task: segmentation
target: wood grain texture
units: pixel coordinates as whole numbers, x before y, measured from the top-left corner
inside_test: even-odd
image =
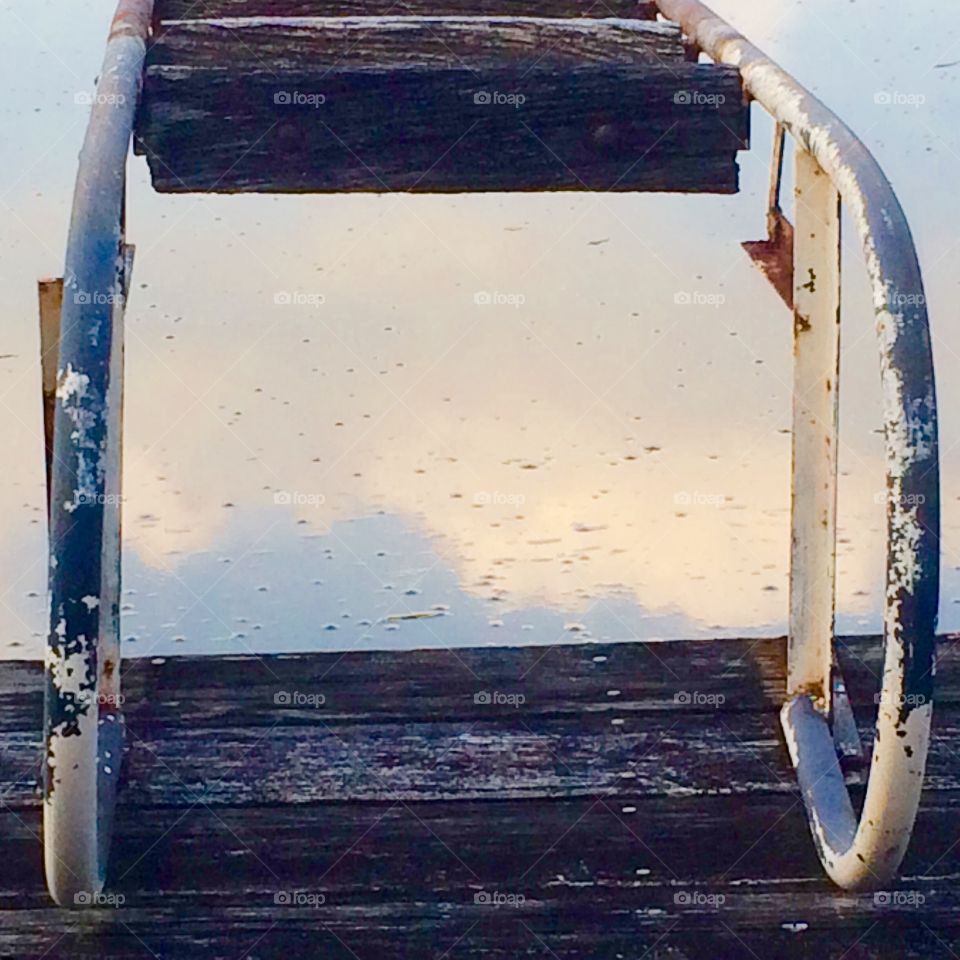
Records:
[[[942,641],[930,776],[897,895],[838,894],[821,876],[775,715],[784,687],[785,644],[782,639],[677,643],[578,644],[542,647],[125,661],[124,688],[130,733],[109,888],[123,903],[84,914],[49,909],[42,883],[36,786],[41,708],[39,664],[0,663],[0,764],[5,780],[0,815],[0,957],[200,958],[379,957],[562,957],[714,957],[855,958],[948,957],[960,941],[958,816],[960,643]],[[870,721],[882,657],[878,638],[856,638],[839,644],[845,675],[860,719]],[[494,891],[514,900],[496,907],[475,898]]]
[[[783,637],[681,642],[644,642],[542,646],[410,650],[400,654],[389,651],[355,651],[329,655],[295,654],[261,656],[134,658],[123,661],[123,684],[126,716],[135,724],[213,728],[311,724],[317,710],[275,702],[278,694],[296,692],[323,695],[322,722],[353,722],[473,720],[515,716],[518,708],[507,702],[476,703],[477,692],[523,693],[525,717],[573,717],[615,709],[632,713],[717,714],[709,699],[724,696],[722,713],[778,713],[784,696],[786,643]],[[39,729],[42,706],[41,666],[38,662],[0,661],[0,732],[25,734]],[[883,650],[881,637],[838,638],[839,655],[852,703],[864,721],[870,722],[882,672]],[[960,638],[949,636],[938,642],[937,708],[960,704]],[[616,689],[621,693],[612,699],[607,692]]]
[[[431,16],[454,15],[468,16],[501,15],[526,16],[656,19],[656,6],[653,0],[334,0],[216,0],[158,0],[154,10],[155,22],[222,18],[318,16]]]
[[[654,66],[680,65],[684,57],[679,28],[669,23],[605,19],[566,19],[529,17],[395,17],[324,17],[287,20],[190,21],[168,25],[148,50],[147,68],[160,65],[181,65],[195,69],[228,67],[239,80],[239,72],[249,69],[270,69],[278,79],[287,71],[310,69],[321,75],[332,68],[380,70],[419,66],[491,68],[513,61],[528,68],[537,62],[555,66],[574,66],[589,63],[618,63]]]
[[[165,29],[149,53],[135,148],[149,159],[155,189],[165,192],[268,192],[560,190],[636,190],[728,193],[737,191],[736,152],[748,145],[748,114],[736,68],[685,62],[678,32],[671,25],[622,21],[393,18],[379,21],[326,18],[294,26],[272,22],[226,28],[208,22],[175,24]]]

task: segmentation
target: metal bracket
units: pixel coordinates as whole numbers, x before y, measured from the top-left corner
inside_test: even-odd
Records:
[[[767,239],[758,241],[745,241],[741,245],[769,281],[789,309],[794,309],[794,227],[783,213],[780,205],[785,139],[785,130],[782,124],[777,124],[775,130],[767,213]]]

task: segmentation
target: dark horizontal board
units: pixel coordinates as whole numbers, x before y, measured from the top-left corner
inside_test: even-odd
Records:
[[[610,17],[652,19],[656,18],[656,4],[651,0],[158,0],[154,9],[155,21],[250,17],[351,16],[426,16],[457,15],[468,16],[503,15],[558,17]]]
[[[528,68],[537,63],[559,67],[593,63],[614,63],[668,66],[681,64],[685,55],[678,26],[669,23],[610,19],[575,20],[539,17],[399,17],[322,17],[287,20],[187,21],[166,26],[148,50],[147,68],[160,65],[182,65],[194,68],[229,66],[239,80],[242,71],[252,69],[272,71],[276,79],[297,68],[315,70],[318,79],[329,70],[395,69],[428,66],[471,69],[494,68],[512,60]]]
[[[207,22],[170,25],[150,48],[134,148],[148,157],[155,188],[164,192],[266,192],[566,190],[633,190],[732,193],[738,186],[736,152],[748,145],[748,114],[737,68],[685,62],[678,31],[670,25],[614,20],[399,18],[381,20],[328,18],[304,21],[304,26],[265,24],[227,28]]]
[[[220,908],[171,906],[104,908],[91,913],[48,909],[0,911],[0,957],[33,960],[54,957],[66,960],[169,960],[288,960],[292,957],[332,960],[435,958],[450,957],[459,960],[515,960],[519,958],[620,960],[685,960],[704,957],[743,960],[772,957],[784,960],[945,960],[956,957],[958,899],[952,890],[941,898],[939,907],[921,912],[909,907],[893,912],[851,910],[849,901],[822,895],[755,893],[747,889],[728,894],[722,910],[665,909],[658,901],[647,904],[638,896],[616,912],[587,900],[578,908],[527,902],[521,906],[492,907],[481,904],[395,904],[385,908],[283,907],[246,904]]]
[[[524,799],[596,796],[707,796],[717,794],[796,793],[796,785],[776,715],[747,713],[612,715],[550,720],[525,718],[520,710],[514,718],[480,721],[362,724],[315,721],[303,726],[197,729],[182,725],[143,726],[130,719],[122,782],[124,802],[140,806],[267,805],[337,802],[405,802],[462,799]],[[38,733],[22,735],[7,732],[0,744],[0,767],[10,773],[4,801],[14,808],[37,805],[40,749]],[[936,716],[925,781],[930,789],[960,789],[956,744],[960,738],[960,715],[940,709]]]
[[[618,716],[656,712],[707,714],[742,712],[778,713],[785,695],[786,642],[783,637],[681,642],[577,643],[560,645],[221,657],[130,658],[122,667],[126,715],[143,726],[246,727],[338,722],[375,723],[390,721],[488,720],[516,715],[519,696],[525,718],[576,717],[590,713]],[[0,734],[39,732],[42,706],[41,666],[38,662],[0,661]],[[854,707],[869,723],[884,664],[881,637],[840,637],[838,647],[843,674]],[[939,638],[936,698],[938,707],[960,703],[960,642],[954,637]]]
[[[465,902],[476,888],[511,890],[530,900],[576,902],[586,895],[627,906],[634,897],[663,899],[663,893],[692,886],[717,891],[747,886],[770,893],[783,890],[832,893],[814,853],[799,797],[779,796],[649,798],[625,795],[617,799],[593,797],[566,800],[490,801],[209,808],[201,804],[184,809],[120,807],[112,858],[110,886],[132,905],[268,903],[274,893],[305,882],[334,906],[367,906],[397,902]],[[960,797],[931,791],[924,796],[900,886],[910,889],[939,890],[960,878],[960,853],[955,842]],[[4,856],[0,862],[0,908],[42,906],[46,903],[39,844],[40,811],[0,811]]]
[[[271,191],[408,190],[431,191],[553,189],[658,190],[732,192],[737,188],[736,152],[748,139],[737,71],[684,63],[676,68],[641,71],[632,67],[582,67],[557,73],[537,66],[520,78],[512,71],[430,70],[355,74],[332,69],[321,78],[289,74],[281,81],[252,69],[240,81],[227,70],[186,71],[180,67],[154,67],[149,71],[137,135],[137,151],[147,153],[156,189],[164,191]],[[725,100],[721,107],[685,104],[676,100],[678,82],[693,88],[707,83]],[[275,98],[322,90],[322,106],[275,104]],[[519,92],[527,99],[520,107],[476,102],[477,96]]]

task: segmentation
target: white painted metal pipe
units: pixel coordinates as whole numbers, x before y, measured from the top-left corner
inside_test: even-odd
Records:
[[[112,27],[80,158],[66,258],[55,415],[50,507],[50,628],[46,664],[44,788],[43,820],[45,869],[49,890],[58,905],[71,906],[94,904],[104,884],[113,801],[122,745],[122,721],[116,696],[119,647],[114,609],[119,587],[118,522],[114,522],[119,503],[120,385],[122,340],[113,331],[122,320],[127,259],[122,230],[123,197],[127,156],[141,84],[153,0],[121,0]]]
[[[716,61],[739,67],[747,92],[816,160],[842,198],[864,249],[879,337],[887,470],[887,563],[884,626],[885,645],[884,670],[869,781],[861,818],[855,820],[818,690],[826,664],[822,629],[809,625],[791,641],[791,697],[782,710],[782,722],[801,787],[815,843],[827,873],[843,888],[867,888],[881,885],[895,875],[908,844],[920,798],[932,711],[935,636],[939,583],[939,478],[936,408],[931,344],[921,274],[909,227],[896,196],[876,160],[846,125],[787,73],[699,0],[656,0],[662,14],[680,23],[689,39]],[[810,541],[799,554],[805,564],[807,550],[824,562],[824,546]],[[793,570],[800,591],[817,572]],[[799,690],[809,681],[817,702]],[[804,518],[796,531],[802,535],[808,525]],[[823,597],[815,600],[817,612],[823,608]],[[793,627],[806,618],[798,612]]]

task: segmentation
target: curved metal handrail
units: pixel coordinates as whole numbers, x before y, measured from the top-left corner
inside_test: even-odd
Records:
[[[939,477],[936,407],[931,342],[919,263],[907,221],[890,184],[874,157],[841,120],[775,63],[699,0],[656,0],[661,13],[680,24],[691,41],[715,61],[738,66],[747,92],[815,158],[846,204],[864,250],[880,342],[888,494],[886,588],[884,622],[884,668],[870,776],[859,823],[854,812],[835,751],[828,720],[811,696],[798,692],[783,707],[782,721],[820,858],[832,879],[844,888],[869,888],[893,877],[909,843],[921,791],[931,721],[939,576]]]
[[[44,840],[46,877],[52,897],[62,906],[94,902],[104,883],[115,790],[123,738],[119,691],[119,638],[116,634],[119,597],[118,511],[120,346],[113,330],[122,316],[128,278],[128,258],[123,236],[125,167],[139,95],[153,0],[121,0],[114,18],[79,163],[66,257],[55,414],[50,514],[50,573],[51,619],[46,662],[44,792]]]
[[[657,0],[660,11],[683,26],[689,38],[715,60],[739,67],[747,91],[815,158],[846,202],[864,248],[880,336],[888,486],[888,540],[884,675],[871,774],[861,820],[856,820],[836,755],[828,719],[810,694],[796,694],[784,706],[782,719],[820,856],[831,877],[843,887],[865,887],[887,880],[896,870],[908,843],[919,799],[930,728],[939,564],[939,489],[936,416],[931,346],[920,271],[908,225],[890,185],[869,151],[835,115],[742,36],[697,0]],[[109,517],[119,446],[119,330],[130,269],[122,232],[126,159],[138,100],[153,0],[119,0],[80,161],[68,245],[61,324],[51,506],[51,621],[47,659],[44,829],[47,882],[58,904],[90,903],[103,886],[122,733],[118,679],[119,655],[115,605],[118,601],[117,529]]]

